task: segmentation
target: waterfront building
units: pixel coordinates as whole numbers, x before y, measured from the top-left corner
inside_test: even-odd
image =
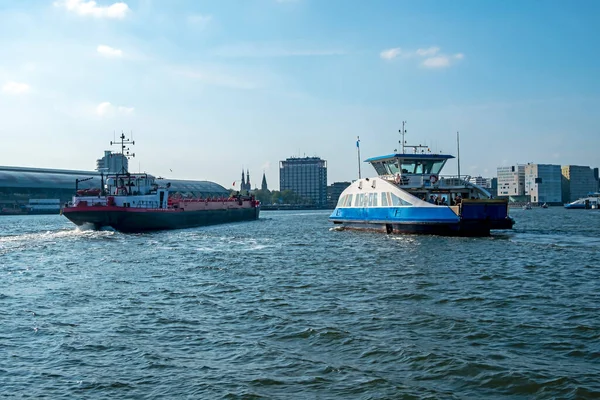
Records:
[[[483,188],[487,189],[491,187],[490,183],[491,183],[489,178],[485,178],[481,176],[476,176],[478,177],[470,177],[469,182],[477,185]]]
[[[327,162],[318,157],[304,157],[302,158],[289,158],[284,161],[280,161],[280,191],[291,190],[306,200],[311,202],[317,207],[327,207]]]
[[[493,197],[497,197],[498,195],[498,178],[496,177],[490,179],[490,186],[488,189],[488,190]]]
[[[587,196],[590,193],[596,192],[598,189],[598,182],[594,175],[594,171],[588,166],[565,165],[567,166],[562,166],[562,203],[568,203]]]
[[[531,203],[537,204],[560,205],[562,202],[561,177],[561,167],[558,165],[542,164],[527,164],[525,167],[525,192]]]
[[[335,182],[327,187],[327,204],[328,208],[333,209],[336,207],[338,201],[341,194],[347,187],[351,185],[351,182]]]
[[[104,151],[104,156],[96,161],[96,171],[100,172],[109,173],[119,173],[124,171],[127,172],[128,170],[128,159],[125,155],[118,153],[113,153],[108,150]]]
[[[498,197],[510,197],[516,200],[517,199],[525,195],[525,165],[513,165],[511,166],[497,167],[498,189]]]
[[[75,192],[75,183],[76,179],[80,180],[77,188],[82,189],[101,188],[101,176],[99,172],[95,171],[69,170],[0,166],[0,209],[3,204],[20,205],[27,205],[30,199],[58,199],[62,205],[71,199]],[[170,183],[170,192],[176,196],[192,198],[222,197],[228,195],[228,191],[217,183],[206,181],[180,180],[168,180],[160,178],[157,183],[166,185]]]

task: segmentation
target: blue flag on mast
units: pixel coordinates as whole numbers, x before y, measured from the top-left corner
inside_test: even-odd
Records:
[[[356,145],[357,148],[359,148],[359,144],[360,140],[357,138]]]

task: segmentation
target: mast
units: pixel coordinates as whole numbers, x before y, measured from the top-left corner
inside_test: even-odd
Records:
[[[135,141],[129,139],[125,137],[124,131],[119,138],[121,139],[120,143],[121,149],[120,153],[122,157],[121,162],[121,169],[120,174],[126,174],[129,172],[125,168],[125,166],[123,162],[123,158],[130,159],[131,157],[135,157],[135,153],[130,153],[129,145],[135,145]],[[110,146],[119,144],[119,142],[111,141]]]
[[[398,131],[401,133],[402,138],[402,142],[400,148],[403,155],[405,152],[405,139],[404,137],[406,132],[405,125],[406,121],[402,121],[402,129]]]
[[[359,147],[360,140],[358,135],[357,138],[357,143],[356,141],[357,149],[358,169],[358,178],[361,179],[361,172],[360,155],[360,145]]]
[[[457,154],[458,172],[458,177],[460,180],[460,148],[459,137],[459,133],[457,130]]]

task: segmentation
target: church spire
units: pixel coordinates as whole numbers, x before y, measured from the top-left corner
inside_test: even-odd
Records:
[[[261,186],[261,190],[266,191],[268,190],[266,178],[264,171],[263,174]]]
[[[242,168],[242,172],[241,176],[242,174],[241,184],[240,186],[241,190],[245,190],[245,181],[244,172]]]
[[[251,185],[250,181],[249,170],[247,170],[246,180],[247,190],[250,191],[251,189]]]

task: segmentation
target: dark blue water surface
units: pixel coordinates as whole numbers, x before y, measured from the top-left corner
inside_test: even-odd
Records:
[[[148,234],[127,234],[78,230],[62,216],[0,216],[0,397],[90,398],[269,398],[369,399],[408,398],[595,398],[600,397],[600,211],[552,209],[514,210],[515,230],[483,238],[451,238],[432,236],[402,236],[335,230],[327,220],[328,212],[263,212],[260,221]]]

